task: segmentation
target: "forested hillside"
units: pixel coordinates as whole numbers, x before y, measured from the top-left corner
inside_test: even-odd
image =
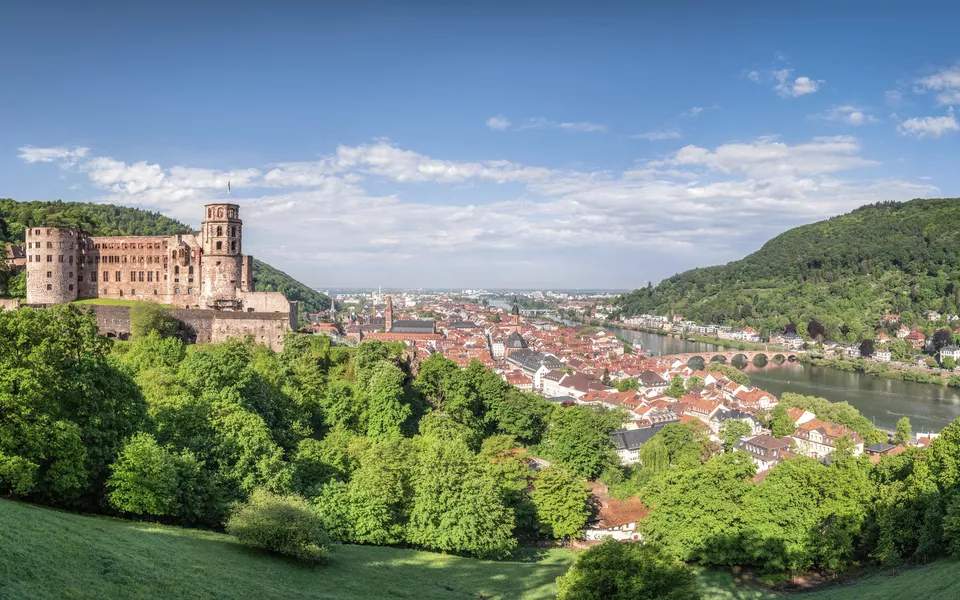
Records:
[[[851,213],[790,230],[770,240],[761,249],[743,259],[723,265],[690,270],[620,297],[615,303],[623,315],[679,313],[698,322],[754,326],[763,333],[782,329],[789,323],[803,323],[815,319],[826,326],[828,337],[852,341],[876,332],[882,314],[899,313],[904,324],[920,323],[924,310],[960,313],[960,199],[920,199],[907,202],[885,202],[861,207]]]
[[[190,232],[187,225],[158,213],[135,208],[104,204],[54,201],[19,202],[11,199],[0,199],[0,245],[8,243],[20,244],[24,242],[25,228],[37,225],[45,225],[75,227],[94,235],[171,235]],[[289,300],[299,302],[301,312],[318,312],[329,307],[330,299],[262,261],[255,260],[254,269],[257,291],[279,291],[284,293]],[[7,276],[0,263],[0,296],[15,296],[23,287]]]

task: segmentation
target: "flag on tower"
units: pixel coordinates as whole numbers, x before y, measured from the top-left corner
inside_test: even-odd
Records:
[[[231,191],[231,184],[229,178],[228,180],[228,195],[230,195]]]

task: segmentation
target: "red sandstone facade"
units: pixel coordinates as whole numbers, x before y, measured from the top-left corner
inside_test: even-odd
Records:
[[[253,312],[291,312],[291,303],[280,293],[255,292],[252,272],[253,258],[242,254],[242,223],[237,205],[218,203],[205,206],[205,217],[200,232],[170,236],[89,236],[75,229],[55,227],[33,227],[26,231],[27,304],[56,304],[91,298],[108,298],[153,301],[178,307]]]

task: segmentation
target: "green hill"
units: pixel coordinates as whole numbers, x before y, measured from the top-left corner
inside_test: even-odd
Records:
[[[575,554],[562,550],[526,551],[513,560],[494,562],[396,548],[348,545],[335,547],[327,566],[312,567],[250,549],[222,534],[153,524],[71,514],[7,500],[0,501],[0,598],[27,600],[46,598],[99,599],[233,599],[237,598],[366,600],[373,597],[419,600],[550,600],[555,592],[555,579],[571,565]],[[918,598],[937,600],[951,598],[960,584],[960,564],[955,560],[942,560],[922,568],[904,571],[896,577],[876,575],[845,585],[834,585],[817,592],[792,595],[739,587],[727,571],[700,571],[705,600],[770,600],[795,597],[799,600],[896,600]]]
[[[225,535],[195,530],[71,514],[0,499],[0,598],[27,600],[46,598],[96,599],[237,599],[278,600],[311,599],[362,600],[381,598],[421,600],[458,600],[497,599],[548,600],[555,594],[555,578],[565,572],[574,557],[563,550],[544,551],[538,558],[532,554],[519,561],[488,562],[432,553],[382,547],[336,546],[327,566],[314,567],[246,548]]]
[[[886,202],[869,205],[831,219],[791,229],[767,242],[760,250],[740,260],[723,265],[690,270],[620,297],[615,303],[623,315],[679,313],[698,322],[753,326],[764,332],[780,330],[789,323],[803,324],[814,318],[826,326],[828,337],[851,341],[874,334],[884,313],[900,313],[901,321],[909,325],[922,322],[922,312],[960,313],[960,199],[920,199],[907,202]]]
[[[157,213],[140,209],[104,204],[52,201],[19,202],[11,199],[0,199],[0,245],[7,243],[23,244],[25,228],[37,225],[46,225],[75,227],[96,235],[172,235],[189,232],[190,228],[184,224]],[[279,270],[259,260],[254,261],[254,271],[257,291],[278,291],[284,293],[289,300],[299,302],[301,312],[318,312],[330,307],[330,299]],[[7,292],[6,280],[0,273],[0,296]]]

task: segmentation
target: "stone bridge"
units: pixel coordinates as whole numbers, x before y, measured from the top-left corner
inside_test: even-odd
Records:
[[[707,366],[713,362],[731,363],[736,357],[742,357],[745,362],[750,364],[758,357],[763,357],[768,361],[781,362],[785,360],[796,360],[799,355],[798,351],[783,349],[747,351],[746,350],[714,351],[664,355],[658,358],[678,359],[686,365],[692,358],[701,358]]]

